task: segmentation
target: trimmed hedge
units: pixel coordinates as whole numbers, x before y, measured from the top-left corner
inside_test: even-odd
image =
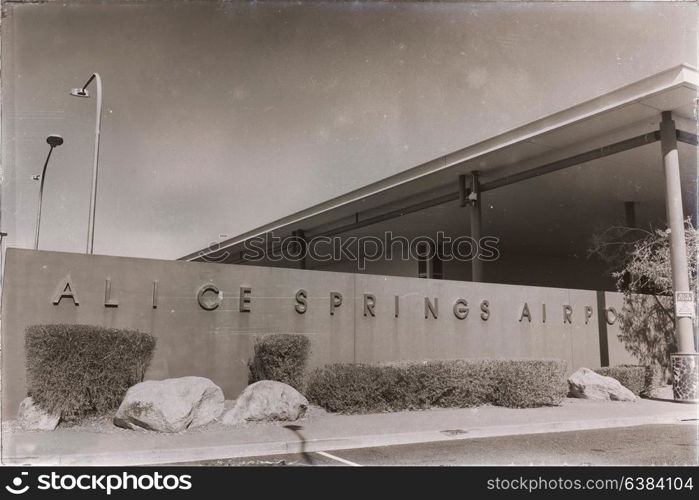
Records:
[[[490,401],[493,405],[514,408],[523,408],[559,405],[567,395],[568,391],[567,374],[567,362],[560,360],[503,361],[495,361],[494,383]]]
[[[662,385],[662,377],[661,370],[656,366],[638,365],[622,364],[609,367],[596,368],[595,372],[601,375],[610,377],[615,379],[638,396],[649,396],[653,388]]]
[[[443,361],[408,362],[380,365],[356,364],[335,364],[316,369],[310,374],[306,395],[310,401],[330,411],[345,413],[361,413],[408,410],[435,407],[471,407],[489,404],[519,408],[558,405],[567,394],[566,373],[567,365],[565,361],[553,360],[448,360]]]
[[[310,351],[310,342],[306,336],[297,334],[274,334],[255,339],[253,358],[248,362],[249,374],[248,380],[250,384],[263,380],[271,380],[286,383],[303,393],[306,367]]]
[[[30,325],[25,332],[25,346],[28,392],[38,406],[53,414],[60,414],[63,420],[74,421],[89,415],[102,415],[114,410],[119,406],[128,388],[142,380],[153,353],[156,341],[152,335],[137,331],[107,328],[89,325],[71,324]]]

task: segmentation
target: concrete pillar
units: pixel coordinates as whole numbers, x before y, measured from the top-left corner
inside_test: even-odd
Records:
[[[675,125],[670,111],[664,111],[662,115],[662,121],[660,125],[661,141],[666,187],[666,213],[668,225],[670,229],[671,262],[673,286],[673,292],[690,292],[685,236],[680,177],[680,173]],[[676,337],[679,353],[695,353],[692,318],[682,317],[676,319]]]
[[[477,244],[481,238],[481,196],[478,177],[478,172],[475,171],[471,173],[471,187],[469,197],[470,205],[469,209],[471,236]],[[478,258],[479,248],[477,245],[471,264],[472,270],[472,282],[483,282],[483,262]]]

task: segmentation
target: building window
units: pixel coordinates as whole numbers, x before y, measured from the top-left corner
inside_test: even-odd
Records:
[[[436,279],[443,279],[443,249],[439,245],[432,259],[431,274],[431,278]]]
[[[418,264],[418,277],[422,278],[443,279],[443,249],[439,248],[435,251],[433,246],[421,242],[417,248]]]

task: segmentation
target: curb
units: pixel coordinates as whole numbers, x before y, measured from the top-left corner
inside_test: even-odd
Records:
[[[74,454],[14,457],[5,457],[2,462],[6,465],[54,465],[59,466],[110,465],[114,466],[141,465],[161,465],[208,460],[262,456],[402,445],[496,437],[628,427],[655,424],[671,424],[696,420],[696,415],[684,414],[663,415],[539,423],[520,425],[510,425],[388,434],[360,435],[337,438],[266,442],[254,442],[215,446],[147,450],[121,455],[110,453],[88,454]]]

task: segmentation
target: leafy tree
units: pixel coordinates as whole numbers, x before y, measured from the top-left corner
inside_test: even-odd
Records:
[[[609,264],[612,277],[616,280],[616,288],[624,294],[624,305],[619,318],[621,332],[619,336],[626,348],[643,364],[658,365],[668,374],[670,369],[670,353],[676,351],[675,325],[670,252],[670,228],[650,228],[649,230],[619,226],[613,226],[594,235],[589,253],[600,258]],[[697,270],[697,255],[699,234],[688,218],[685,222],[685,237],[691,288],[696,292]]]

